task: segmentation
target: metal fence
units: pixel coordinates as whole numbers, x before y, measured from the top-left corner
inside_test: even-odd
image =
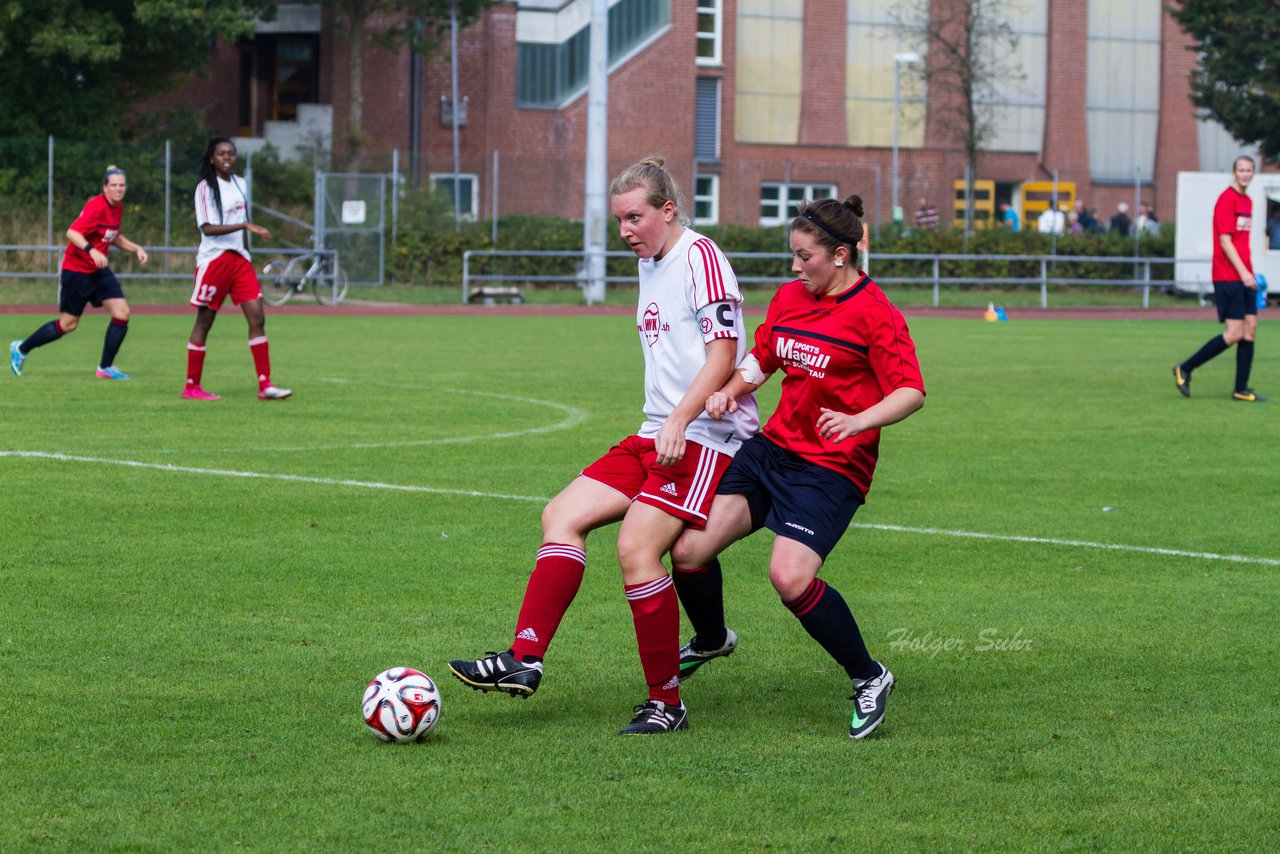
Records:
[[[1050,289],[1058,287],[1095,287],[1128,288],[1140,293],[1143,308],[1149,307],[1152,289],[1177,289],[1181,292],[1195,294],[1203,301],[1211,286],[1203,282],[1178,282],[1172,277],[1174,266],[1179,260],[1203,261],[1208,259],[1184,259],[1149,257],[933,254],[887,254],[873,254],[864,260],[868,273],[878,261],[896,261],[918,264],[924,272],[920,275],[875,277],[877,284],[929,286],[932,290],[932,304],[938,307],[943,287],[982,287],[1033,286],[1039,288],[1041,307],[1048,308]],[[523,301],[522,288],[550,283],[585,285],[584,253],[577,251],[549,251],[469,250],[463,253],[462,303],[482,302]],[[473,262],[480,259],[531,258],[567,258],[566,272],[531,275],[520,272],[475,272]],[[944,264],[1027,263],[1038,266],[1038,276],[985,276],[944,274]],[[725,255],[731,262],[742,260],[775,259],[779,262],[777,275],[739,275],[738,282],[748,285],[776,285],[789,279],[790,253],[737,253],[729,252]],[[1126,266],[1132,268],[1132,275],[1104,278],[1085,278],[1054,275],[1053,267],[1064,261]],[[608,275],[606,283],[634,283],[635,275]],[[631,252],[613,251],[606,253],[608,258],[635,258]],[[1168,273],[1169,277],[1153,277],[1153,268]]]

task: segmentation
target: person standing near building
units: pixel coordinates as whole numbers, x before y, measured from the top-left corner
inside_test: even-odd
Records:
[[[929,203],[928,198],[921,197],[919,201],[919,205],[914,215],[914,223],[917,228],[931,230],[937,230],[939,223],[939,214],[937,208]]]
[[[1207,342],[1191,357],[1173,366],[1172,370],[1177,391],[1189,398],[1192,372],[1232,346],[1236,346],[1236,374],[1232,400],[1244,402],[1262,402],[1267,400],[1249,387],[1257,327],[1257,284],[1253,273],[1250,241],[1252,230],[1252,200],[1246,193],[1255,173],[1255,164],[1251,157],[1242,154],[1233,164],[1233,182],[1216,200],[1213,218],[1213,252],[1211,274],[1219,322],[1224,323],[1224,331]]]
[[[1115,234],[1123,238],[1127,238],[1131,236],[1132,221],[1129,215],[1129,206],[1124,201],[1117,204],[1117,212],[1110,218],[1109,229],[1110,233]]]
[[[14,340],[10,346],[10,367],[15,376],[22,376],[26,359],[32,350],[57,340],[75,330],[86,305],[105,308],[110,316],[96,377],[106,379],[129,380],[130,376],[115,368],[114,361],[128,331],[129,307],[119,283],[109,266],[108,252],[111,244],[134,253],[141,264],[147,264],[148,252],[121,234],[122,202],[127,190],[126,176],[123,170],[110,165],[104,174],[101,193],[89,199],[66,233],[69,242],[64,252],[60,275],[59,302],[60,316],[37,329],[24,340]]]
[[[1002,201],[999,206],[1002,224],[1014,232],[1019,232],[1021,228],[1020,220],[1016,210],[1008,201]]]
[[[260,284],[251,262],[245,231],[269,239],[270,231],[249,221],[247,197],[240,179],[235,176],[236,150],[232,141],[215,137],[205,148],[194,198],[197,223],[201,233],[194,289],[190,302],[198,311],[187,347],[188,357],[187,379],[182,394],[183,399],[218,400],[220,396],[205,391],[201,385],[207,337],[219,310],[228,295],[242,310],[248,324],[249,346],[257,375],[259,400],[287,399],[293,392],[272,384],[268,342],[265,332],[265,312]]]
[[[610,185],[611,206],[623,239],[638,257],[639,295],[636,324],[644,360],[645,423],[587,468],[549,503],[542,513],[542,544],[526,588],[510,649],[474,660],[454,660],[447,665],[455,677],[472,688],[530,697],[542,681],[545,654],[584,577],[586,536],[595,529],[620,521],[617,551],[649,695],[620,734],[660,734],[687,728],[687,711],[679,695],[679,606],[672,582],[662,560],[683,529],[704,526],[718,482],[735,451],[758,427],[754,398],[744,398],[737,412],[724,421],[711,418],[704,410],[705,399],[722,386],[746,352],[739,286],[727,259],[713,242],[685,226],[679,188],[659,157],[649,157],[623,171]]]
[[[847,603],[831,584],[817,577],[831,551],[840,540],[867,495],[877,463],[881,428],[901,421],[923,407],[925,390],[915,348],[904,318],[872,280],[852,264],[863,234],[861,198],[855,195],[842,202],[827,198],[804,206],[791,224],[792,270],[799,278],[780,287],[755,335],[755,345],[722,389],[708,398],[705,409],[715,418],[730,415],[775,373],[783,374],[779,404],[762,431],[744,444],[720,483],[705,530],[686,529],[671,551],[677,592],[696,633],[681,651],[681,673],[686,678],[709,660],[730,654],[737,646],[737,636],[725,626],[719,554],[732,543],[765,526],[775,533],[768,573],[785,606],[852,681],[855,708],[847,734],[857,740],[870,734],[882,721],[895,676],[871,656]]]

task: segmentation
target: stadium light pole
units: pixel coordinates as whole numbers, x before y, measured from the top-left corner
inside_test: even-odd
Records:
[[[583,286],[585,301],[590,305],[605,300],[607,203],[608,46],[607,36],[608,18],[608,0],[592,0],[589,37],[587,138],[586,142],[583,251],[584,257]]]
[[[893,134],[892,157],[892,217],[895,222],[902,222],[903,216],[899,201],[899,139],[900,107],[900,80],[901,66],[905,64],[918,64],[921,60],[921,56],[914,52],[901,52],[894,54]]]

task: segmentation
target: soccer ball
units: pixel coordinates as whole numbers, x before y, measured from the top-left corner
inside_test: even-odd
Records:
[[[362,714],[365,724],[372,733],[384,741],[405,743],[421,741],[432,732],[438,721],[441,710],[441,697],[437,686],[429,676],[415,669],[404,667],[395,667],[382,672],[369,683],[363,697]]]

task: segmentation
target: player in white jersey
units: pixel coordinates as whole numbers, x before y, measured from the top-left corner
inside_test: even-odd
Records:
[[[745,353],[746,343],[738,285],[729,264],[715,244],[682,225],[680,191],[660,159],[650,157],[623,171],[610,186],[611,206],[622,237],[640,259],[637,327],[645,362],[645,424],[587,468],[545,507],[542,517],[543,542],[527,586],[510,649],[475,660],[454,660],[448,665],[456,677],[473,688],[529,697],[541,682],[545,653],[584,576],[586,537],[590,531],[621,520],[617,550],[649,694],[622,734],[665,733],[687,728],[687,713],[679,694],[679,604],[662,559],[685,526],[703,527],[715,488],[733,453],[757,428],[754,397],[739,400],[738,420],[720,423],[707,417],[702,402],[725,382]]]
[[[197,223],[201,233],[193,293],[190,301],[198,310],[188,345],[188,371],[182,398],[198,400],[217,400],[220,396],[205,391],[201,386],[207,336],[226,297],[241,308],[248,324],[249,345],[257,374],[259,400],[277,400],[289,397],[293,393],[272,384],[268,343],[265,331],[265,311],[259,282],[243,234],[247,232],[269,239],[269,230],[248,221],[248,202],[241,180],[234,175],[236,150],[232,141],[215,137],[206,147],[194,199]]]

